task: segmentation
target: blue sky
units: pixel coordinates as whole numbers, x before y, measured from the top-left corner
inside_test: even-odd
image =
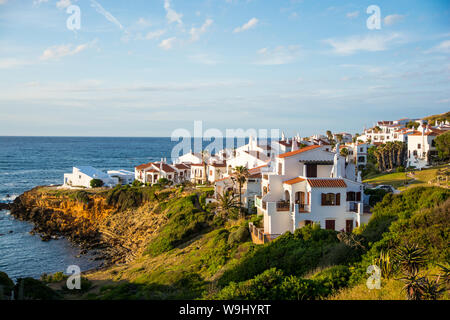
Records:
[[[280,129],[291,135],[299,132],[303,136],[326,130],[356,132],[378,120],[418,117],[450,111],[450,1],[410,1],[216,0],[137,0],[129,1],[109,0],[0,0],[0,135],[129,136],[169,136],[177,127],[193,131],[193,120],[202,120],[204,128]],[[381,30],[368,30],[366,22],[370,15],[365,12],[369,5],[377,5],[381,11]],[[81,28],[75,31],[67,29],[66,22],[70,15],[65,11],[72,5],[79,6],[81,14]]]

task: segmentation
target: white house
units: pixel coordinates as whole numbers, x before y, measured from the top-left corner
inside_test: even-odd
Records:
[[[135,179],[135,175],[133,172],[121,169],[122,170],[111,170],[107,171],[108,175],[114,178],[117,178],[119,183],[123,185],[125,185],[132,184]]]
[[[140,181],[144,183],[148,183],[152,185],[158,182],[160,178],[165,178],[172,182],[176,184],[181,183],[189,179],[189,173],[190,169],[189,165],[185,164],[181,164],[171,165],[167,163],[162,159],[160,162],[149,163],[140,165],[135,168],[135,179]]]
[[[294,151],[279,155],[276,159],[272,172],[262,172],[261,196],[254,197],[258,213],[264,216],[264,235],[270,240],[287,231],[292,232],[310,223],[319,223],[322,228],[350,231],[361,224],[361,218],[363,214],[363,186],[361,182],[360,175],[349,177],[347,172],[354,172],[353,164],[347,164],[344,158],[337,154],[325,150],[326,146],[313,145]]]
[[[205,163],[208,159],[209,158],[207,154],[202,155],[201,153],[193,153],[192,151],[179,157],[175,162],[176,163],[196,164],[200,164],[205,161]]]
[[[250,209],[254,208],[255,202],[255,196],[261,195],[261,186],[262,172],[266,169],[268,165],[266,163],[265,165],[248,170],[249,174],[247,178],[245,183],[243,184],[241,192],[242,192],[241,197],[243,207]],[[215,181],[215,197],[217,198],[219,194],[222,194],[227,191],[233,191],[233,193],[237,195],[239,192],[238,184],[234,182],[230,175],[223,178]]]
[[[446,132],[446,130],[440,130],[424,124],[419,127],[417,131],[409,135],[408,140],[408,166],[419,168],[422,168],[430,165],[431,157],[437,155],[437,151],[435,145],[435,138],[439,135]]]
[[[64,186],[75,187],[80,187],[91,188],[90,184],[92,179],[98,179],[102,181],[105,187],[113,187],[119,183],[119,179],[116,177],[112,177],[106,173],[95,168],[90,166],[80,166],[76,167],[73,167],[73,173],[64,174]]]

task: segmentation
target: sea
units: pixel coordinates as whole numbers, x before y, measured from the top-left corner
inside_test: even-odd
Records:
[[[63,184],[63,173],[70,173],[73,166],[89,165],[105,171],[109,170],[124,169],[133,171],[136,165],[166,158],[170,160],[172,148],[179,143],[168,138],[114,138],[84,137],[0,137],[0,202],[7,202],[11,201],[24,192],[36,186]],[[34,226],[30,223],[16,220],[4,209],[0,214],[0,271],[6,272],[13,280],[25,277],[39,278],[43,273],[65,272],[70,265],[78,265],[82,271],[89,270],[97,267],[102,261],[94,261],[90,254],[80,255],[80,248],[75,246],[65,239],[52,240],[48,242],[41,241],[40,237],[29,233]]]
[[[196,138],[173,141],[168,137],[129,138],[95,137],[4,137],[0,136],[0,202],[10,202],[24,192],[37,186],[48,185],[59,185],[63,183],[63,174],[72,172],[73,166],[79,166],[88,165],[104,171],[122,169],[133,171],[135,166],[144,163],[160,160],[165,157],[170,163],[173,148],[179,146],[182,141],[184,148],[180,150],[180,154],[208,148],[215,140],[204,140]],[[96,268],[102,262],[94,260],[91,254],[80,255],[80,248],[72,244],[64,238],[47,242],[41,241],[40,237],[29,233],[33,227],[32,223],[16,220],[10,215],[9,211],[3,210],[0,214],[0,270],[7,273],[14,280],[25,277],[39,278],[43,273],[49,274],[61,271],[65,272],[70,265],[78,265],[82,271]],[[235,139],[222,139],[218,145],[228,146],[232,145],[237,147],[248,142],[248,139]]]

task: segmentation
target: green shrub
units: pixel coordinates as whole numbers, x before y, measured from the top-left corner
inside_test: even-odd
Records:
[[[161,229],[157,237],[150,243],[145,252],[147,254],[155,256],[172,249],[190,239],[196,235],[207,230],[213,217],[211,213],[197,209],[194,204],[196,200],[197,195],[193,194],[186,197],[172,199],[165,203],[160,204],[160,209],[165,211],[168,221]]]
[[[304,279],[294,276],[289,276],[285,277],[282,271],[275,268],[271,268],[256,276],[252,279],[238,283],[232,282],[218,293],[214,298],[221,300],[237,299],[250,300],[312,300],[320,298],[323,290],[320,283],[316,281]]]
[[[234,232],[230,233],[229,237],[228,238],[228,243],[231,244],[235,244],[247,241],[250,237],[250,234],[247,227],[241,226]]]
[[[348,286],[351,273],[348,267],[343,265],[336,265],[323,270],[312,276],[311,279],[318,281],[322,285],[325,290],[323,290],[322,295],[328,295],[344,287]]]
[[[6,299],[10,297],[11,296],[11,292],[14,288],[14,282],[10,279],[6,273],[0,271],[0,300]]]
[[[301,276],[307,272],[317,267],[321,259],[327,250],[338,243],[335,231],[321,229],[318,225],[308,226],[296,230],[294,234],[287,232],[273,241],[267,244],[258,247],[244,258],[234,267],[224,272],[223,276],[219,280],[219,284],[223,286],[232,281],[237,282],[244,281],[252,278],[270,268],[276,268],[282,271],[286,274]]]
[[[14,293],[15,297],[19,300],[54,300],[59,298],[59,295],[57,293],[40,281],[32,278],[18,278],[16,286],[15,284]]]
[[[103,186],[104,184],[104,182],[102,180],[98,179],[92,179],[90,182],[90,186],[93,188],[98,188]]]

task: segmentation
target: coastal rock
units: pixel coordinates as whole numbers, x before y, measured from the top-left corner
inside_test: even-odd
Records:
[[[83,195],[79,196],[79,190],[62,190],[55,187],[36,187],[15,199],[10,209],[11,215],[18,219],[31,222],[35,225],[30,233],[39,234],[45,242],[55,238],[64,237],[73,243],[79,245],[82,250],[82,255],[94,250],[100,253],[94,256],[96,260],[106,260],[104,265],[110,265],[114,263],[122,263],[133,259],[144,251],[145,245],[167,218],[155,211],[159,202],[148,203],[135,208],[126,210],[110,204],[107,200],[108,192],[83,191]]]

